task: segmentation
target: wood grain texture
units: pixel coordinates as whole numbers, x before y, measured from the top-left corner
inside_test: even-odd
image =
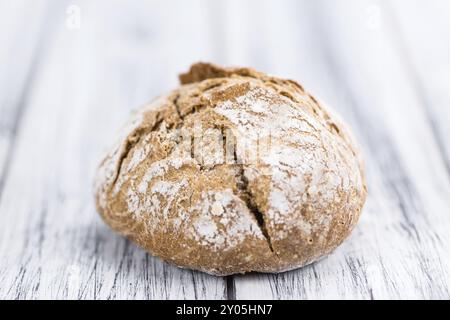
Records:
[[[390,5],[391,17],[398,45],[398,49],[409,72],[410,77],[419,100],[425,110],[426,118],[430,125],[437,144],[444,156],[447,172],[450,176],[450,141],[446,138],[450,136],[450,91],[450,47],[445,40],[450,32],[450,3],[446,1],[436,1],[426,4],[422,1],[415,0],[411,3],[403,0],[395,0]]]
[[[60,25],[48,46],[33,84],[29,89],[26,109],[20,127],[20,133],[15,142],[15,153],[10,165],[0,207],[3,222],[0,226],[0,297],[26,299],[46,298],[121,299],[192,299],[209,298],[220,299],[226,296],[226,283],[224,279],[177,268],[152,257],[106,228],[95,211],[91,185],[94,171],[100,159],[99,149],[112,142],[111,135],[127,118],[131,107],[136,107],[169,86],[169,77],[176,77],[175,71],[153,70],[154,66],[162,68],[164,59],[178,49],[167,45],[164,38],[154,32],[159,23],[166,33],[175,33],[180,26],[173,26],[170,18],[174,14],[163,7],[152,13],[154,26],[147,24],[148,17],[143,13],[157,6],[156,2],[151,3],[131,2],[124,13],[118,2],[110,4],[116,9],[108,11],[98,2],[79,2],[84,16],[80,30],[71,30],[64,27],[64,6],[58,11]],[[180,15],[178,23],[194,28]],[[185,49],[186,58],[191,60],[196,54]],[[188,19],[191,7],[185,6],[184,13]],[[152,48],[162,48],[155,53]]]
[[[417,96],[400,52],[396,47],[396,40],[391,37],[391,26],[381,2],[375,5],[370,1],[356,3],[349,1],[339,1],[333,4],[302,2],[299,20],[303,22],[293,30],[310,29],[300,35],[304,50],[320,54],[308,55],[295,78],[304,78],[320,82],[305,86],[315,91],[347,118],[359,139],[366,155],[369,186],[369,198],[359,225],[348,241],[327,259],[303,269],[279,275],[261,275],[236,277],[236,290],[238,298],[436,298],[449,297],[448,280],[445,274],[450,265],[446,246],[449,242],[444,230],[448,227],[448,177],[445,173],[445,164],[430,127],[424,119],[424,109]],[[278,51],[289,52],[295,51],[295,43],[279,40],[284,34],[288,40],[295,36],[286,25],[272,25],[273,39],[267,39],[268,43],[277,42]],[[270,13],[275,20],[288,16],[288,12],[280,12],[271,8]],[[430,168],[434,168],[445,175],[430,173]],[[322,77],[314,77],[307,73],[322,73]],[[371,17],[372,12],[380,17]],[[268,56],[267,61],[275,61]],[[325,4],[329,10],[324,12]],[[381,21],[369,21],[375,18]],[[291,72],[296,72],[293,65]]]
[[[46,15],[48,11],[48,4],[44,2],[31,4],[27,7],[26,2],[11,2],[0,3],[0,11],[8,13],[1,19],[0,30],[0,61],[4,61],[0,75],[0,114],[0,196],[7,176],[8,170],[14,151],[14,144],[18,129],[28,96],[29,89],[33,82],[42,49],[41,43],[48,38],[44,36],[48,29]],[[14,61],[9,61],[9,57],[14,57]],[[21,33],[22,37],[17,37],[17,33]]]
[[[40,1],[2,1],[0,39],[0,199],[0,298],[25,299],[53,298],[62,299],[335,299],[450,298],[450,235],[447,231],[450,227],[449,123],[450,119],[450,44],[445,39],[450,30],[448,1],[364,0],[311,1],[307,0],[147,1],[109,1],[107,6],[101,1]],[[223,64],[251,66],[266,72],[298,80],[340,113],[350,125],[359,141],[366,160],[369,196],[359,224],[347,241],[327,258],[301,269],[276,275],[254,274],[222,278],[175,267],[150,256],[128,241],[109,231],[95,212],[91,185],[94,172],[103,151],[132,109],[177,85],[177,74],[199,59]],[[77,5],[82,13],[80,29],[67,29],[67,7]]]

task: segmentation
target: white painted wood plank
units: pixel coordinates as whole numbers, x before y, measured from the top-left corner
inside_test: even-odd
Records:
[[[297,39],[284,42],[274,38],[266,41],[279,44],[275,47],[269,46],[263,54],[271,55],[265,61],[289,59],[285,53],[297,50],[295,42],[303,44],[303,52],[299,52],[299,62],[285,62],[293,66],[295,79],[309,78],[316,92],[343,114],[358,136],[366,157],[369,188],[369,197],[359,224],[350,238],[328,258],[300,270],[277,275],[257,275],[237,277],[235,281],[237,298],[376,298],[449,298],[449,280],[446,274],[450,266],[450,255],[447,249],[450,241],[446,231],[450,226],[448,213],[450,189],[443,159],[429,124],[424,119],[424,109],[415,93],[408,71],[402,63],[402,57],[391,34],[392,27],[385,17],[385,8],[382,2],[365,1],[303,2],[294,10],[292,4],[281,1],[269,10],[272,19],[280,23],[271,24],[273,37],[284,34],[286,39]],[[293,31],[280,18],[286,18],[286,14],[277,13],[283,5],[289,6],[289,10],[298,13],[297,25]]]
[[[426,115],[436,137],[440,148],[446,159],[446,167],[450,175],[450,142],[448,138],[450,134],[450,81],[450,42],[446,41],[450,33],[450,2],[443,0],[424,1],[416,0],[412,1],[396,0],[389,3],[389,13],[392,9],[391,18],[394,24],[398,48],[403,52],[404,62],[408,69],[421,102],[426,109]]]
[[[177,268],[150,256],[129,242],[107,229],[95,212],[91,185],[94,172],[100,158],[100,149],[112,141],[113,132],[124,122],[131,110],[175,84],[176,70],[183,70],[195,58],[210,58],[206,30],[202,27],[204,10],[201,2],[189,3],[178,1],[165,5],[158,1],[147,2],[129,1],[125,7],[122,2],[76,1],[82,12],[81,28],[73,30],[64,27],[65,16],[60,17],[61,27],[57,29],[49,51],[45,56],[27,101],[27,107],[17,139],[14,156],[0,205],[2,220],[0,227],[0,298],[34,299],[39,298],[126,299],[224,298],[226,294],[224,279]],[[190,36],[195,45],[188,47],[183,35]]]
[[[446,231],[450,226],[448,214],[450,189],[442,151],[429,122],[425,121],[428,110],[440,115],[447,102],[446,75],[440,75],[426,83],[414,83],[395,33],[395,21],[388,16],[390,8],[380,1],[279,1],[232,1],[150,1],[108,2],[107,8],[103,2],[74,1],[82,10],[81,30],[69,30],[64,27],[64,15],[54,18],[56,36],[51,36],[49,50],[43,55],[25,102],[26,106],[0,203],[0,298],[132,298],[136,299],[171,298],[287,298],[450,298],[448,272],[450,268],[449,237]],[[134,107],[142,104],[151,97],[177,85],[176,74],[198,59],[234,65],[247,65],[282,76],[297,79],[343,114],[355,132],[366,156],[369,196],[361,221],[351,237],[330,257],[303,269],[278,275],[259,274],[220,278],[174,267],[153,258],[107,229],[97,216],[93,205],[91,181],[101,150]],[[427,60],[432,49],[420,50],[418,40],[448,23],[439,17],[435,28],[429,16],[446,17],[430,10],[426,18],[430,25],[417,39],[408,30],[419,11],[405,10],[399,20],[401,30],[406,30],[406,51],[415,50],[411,60],[421,76],[432,77],[445,56],[436,53],[436,66]],[[0,94],[0,98],[17,99],[33,52],[20,58],[22,70],[11,66],[0,78],[1,87],[16,90],[14,94]],[[425,108],[416,93],[418,87],[434,97]],[[19,71],[15,85],[8,86],[8,80],[15,70]],[[428,39],[427,46],[446,50],[444,45]],[[13,34],[21,28],[9,22],[5,24]],[[13,102],[1,103],[0,107],[12,110]],[[0,62],[11,56],[0,49]],[[10,110],[5,118],[1,117],[0,123],[10,123]],[[64,13],[69,1],[53,12]],[[446,131],[443,118],[438,133]],[[36,17],[33,23],[40,24],[42,18]]]
[[[362,112],[357,109],[356,117],[366,135],[366,143],[372,150],[369,161],[373,158],[378,164],[383,188],[386,192],[377,202],[381,205],[386,203],[389,198],[398,209],[398,220],[392,222],[392,226],[399,225],[405,232],[397,232],[398,242],[392,237],[387,236],[386,240],[401,244],[401,254],[392,254],[391,250],[380,251],[384,267],[396,264],[394,257],[405,266],[398,268],[400,277],[389,276],[396,279],[395,292],[398,297],[433,297],[448,298],[448,280],[445,274],[449,264],[449,255],[445,248],[449,241],[445,231],[449,224],[447,215],[449,187],[443,159],[428,123],[424,120],[425,110],[416,94],[414,86],[407,70],[402,62],[403,57],[396,46],[391,23],[386,16],[386,9],[381,1],[375,8],[372,2],[362,3],[358,6],[353,6],[354,14],[347,10],[338,10],[334,16],[327,16],[324,20],[340,23],[350,32],[328,34],[328,40],[333,44],[327,48],[337,57],[335,72],[341,73],[355,104],[365,107]],[[373,12],[380,11],[379,28],[374,21]],[[366,28],[356,28],[361,22]],[[389,218],[395,217],[389,209]]]
[[[6,174],[12,147],[17,129],[26,99],[26,91],[32,81],[39,57],[35,54],[47,44],[45,34],[48,30],[49,25],[44,18],[48,15],[49,7],[47,1],[40,0],[30,3],[26,1],[5,1],[0,3],[0,10],[3,14],[0,20],[0,60],[2,64],[0,75],[0,198],[2,192],[2,188]]]

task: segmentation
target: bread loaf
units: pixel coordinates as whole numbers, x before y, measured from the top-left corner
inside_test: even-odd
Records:
[[[152,254],[176,265],[218,275],[251,272],[280,272],[304,266],[331,252],[347,237],[357,222],[366,197],[366,186],[360,154],[348,131],[331,111],[294,81],[275,78],[247,68],[222,68],[209,64],[199,63],[192,66],[190,71],[180,76],[181,86],[138,110],[127,125],[117,143],[103,160],[98,170],[95,186],[97,208],[103,219],[112,229],[127,237]]]

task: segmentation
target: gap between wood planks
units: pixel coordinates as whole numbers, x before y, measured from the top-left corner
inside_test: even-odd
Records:
[[[236,300],[236,290],[235,285],[234,278],[232,275],[224,277],[226,278],[226,296],[227,300]]]

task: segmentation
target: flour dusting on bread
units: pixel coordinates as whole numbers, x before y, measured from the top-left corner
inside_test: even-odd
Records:
[[[329,253],[343,241],[355,226],[366,197],[366,189],[361,157],[352,137],[339,119],[322,103],[293,81],[280,79],[246,68],[221,68],[213,65],[200,63],[193,66],[189,72],[181,76],[182,86],[148,105],[137,112],[116,145],[100,165],[96,185],[96,197],[99,211],[106,223],[156,256],[181,266],[221,275],[254,271],[267,272],[279,272],[303,266]]]

